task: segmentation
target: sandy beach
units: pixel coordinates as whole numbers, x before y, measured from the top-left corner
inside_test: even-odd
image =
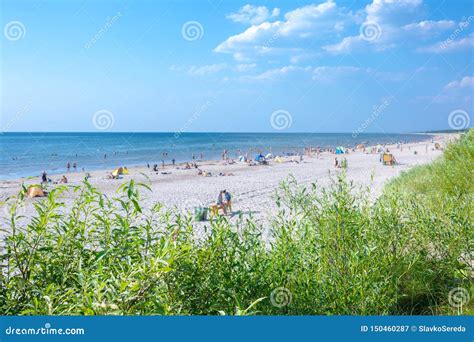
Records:
[[[261,219],[274,212],[275,205],[274,194],[280,183],[291,175],[301,184],[317,183],[321,187],[327,186],[342,169],[334,167],[334,158],[346,158],[348,163],[347,174],[348,180],[359,186],[370,186],[371,194],[374,198],[379,195],[385,183],[402,172],[415,166],[430,162],[442,154],[442,150],[435,149],[435,143],[445,146],[449,141],[457,138],[456,134],[435,134],[433,140],[429,138],[424,142],[399,145],[385,145],[397,159],[398,165],[388,166],[381,165],[379,153],[371,153],[368,146],[366,151],[356,150],[340,156],[326,151],[317,156],[304,156],[303,162],[296,162],[299,158],[288,156],[280,164],[271,159],[269,165],[248,166],[245,162],[229,164],[224,161],[207,161],[198,163],[200,169],[211,173],[213,176],[206,177],[199,175],[196,169],[184,169],[184,165],[168,166],[156,172],[146,167],[129,168],[129,174],[117,179],[107,179],[106,174],[113,170],[100,170],[90,172],[90,183],[109,196],[113,195],[121,184],[132,179],[149,184],[153,192],[143,191],[145,207],[159,202],[168,207],[175,207],[182,211],[191,211],[198,206],[208,206],[215,203],[220,190],[227,189],[233,196],[233,216],[239,212],[246,214],[251,212],[254,217]],[[40,176],[28,179],[5,180],[0,183],[0,193],[2,201],[17,193],[22,182],[29,184],[40,183]],[[84,172],[66,173],[69,185],[79,185],[85,176]],[[28,218],[34,213],[33,203],[41,199],[28,199],[24,211]],[[66,206],[73,201],[74,195],[71,190],[64,198]],[[59,180],[60,175],[51,176],[53,181]],[[220,173],[232,174],[227,176],[219,176]],[[50,189],[57,185],[51,184],[46,187]],[[6,210],[2,210],[1,215],[5,215]]]

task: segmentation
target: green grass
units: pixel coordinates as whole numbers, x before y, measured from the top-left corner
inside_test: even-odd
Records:
[[[460,142],[452,143],[446,148],[442,157],[430,164],[416,167],[404,173],[393,181],[388,186],[388,191],[401,191],[409,193],[416,193],[428,197],[428,201],[439,195],[464,196],[472,196],[474,192],[474,130],[469,130],[463,137]]]
[[[471,291],[473,231],[472,220],[473,131],[447,149],[443,158],[429,166],[420,167],[408,172],[387,186],[385,193],[374,203],[369,202],[368,190],[353,188],[342,176],[328,190],[301,186],[291,179],[281,185],[276,197],[278,211],[270,222],[270,240],[262,239],[262,228],[247,217],[241,217],[232,225],[224,217],[208,223],[206,236],[198,240],[194,238],[192,218],[156,204],[152,209],[141,208],[140,192],[149,191],[145,184],[128,183],[119,188],[114,198],[107,197],[87,183],[73,188],[59,187],[49,193],[47,199],[36,202],[36,215],[31,221],[21,216],[26,188],[8,201],[9,219],[1,224],[4,236],[1,245],[0,308],[1,314],[40,315],[93,315],[116,314],[123,315],[230,314],[234,315],[267,314],[301,315],[306,314],[368,315],[389,314],[472,314],[472,303],[457,307],[449,305],[448,292],[458,287]],[[67,209],[62,202],[62,193],[67,190],[79,193],[72,208]]]

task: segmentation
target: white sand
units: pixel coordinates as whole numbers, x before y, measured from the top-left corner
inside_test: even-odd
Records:
[[[387,181],[414,166],[427,163],[441,155],[442,151],[434,150],[434,143],[429,141],[404,145],[401,150],[395,145],[387,146],[400,164],[393,166],[385,166],[379,162],[380,154],[370,154],[358,151],[343,155],[336,155],[326,152],[318,158],[305,156],[303,163],[291,162],[292,157],[285,157],[286,162],[281,164],[270,161],[270,166],[248,166],[244,163],[226,165],[221,161],[198,163],[201,169],[212,172],[212,177],[198,176],[196,169],[180,170],[168,165],[164,171],[172,174],[157,174],[148,168],[130,168],[130,173],[119,180],[106,179],[106,170],[91,172],[90,183],[111,197],[119,185],[131,179],[151,183],[152,192],[144,191],[145,205],[150,207],[152,203],[159,202],[169,207],[176,206],[181,210],[192,210],[195,206],[214,204],[220,190],[227,189],[233,196],[233,212],[240,211],[245,213],[251,210],[256,218],[263,218],[274,210],[275,206],[273,196],[280,182],[293,175],[300,184],[314,182],[322,186],[330,185],[331,177],[342,170],[333,166],[335,157],[346,157],[348,162],[347,178],[356,185],[370,186],[373,196],[378,196]],[[0,182],[0,195],[3,200],[17,192],[21,183],[39,183],[39,177],[29,180],[19,179]],[[455,134],[437,134],[434,140],[444,146],[450,140],[457,138]],[[85,173],[68,173],[69,184],[76,185],[81,183]],[[31,216],[34,211],[32,203],[42,199],[29,199],[25,210],[26,216]],[[65,198],[66,205],[71,203],[74,194],[70,193]],[[231,172],[235,176],[218,176],[219,172]],[[5,210],[0,210],[0,216],[5,216]],[[58,180],[60,176],[52,176],[53,180]],[[148,179],[139,173],[144,173],[150,178]]]

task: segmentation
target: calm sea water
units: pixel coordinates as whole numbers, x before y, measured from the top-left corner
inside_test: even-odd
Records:
[[[405,142],[414,142],[426,139],[426,136],[411,134],[360,134],[355,138],[350,134],[292,133],[185,133],[178,135],[171,133],[2,133],[0,137],[0,177],[4,179],[27,176],[38,176],[43,170],[53,174],[65,173],[67,162],[77,163],[77,170],[111,169],[117,166],[129,166],[161,164],[162,158],[169,164],[173,158],[178,162],[191,161],[193,152],[198,160],[202,152],[205,159],[220,159],[224,149],[229,150],[229,156],[233,158],[238,150],[254,154],[258,152],[280,154],[301,151],[305,147],[322,147],[351,146],[363,142],[370,144]],[[163,152],[168,155],[163,157]]]

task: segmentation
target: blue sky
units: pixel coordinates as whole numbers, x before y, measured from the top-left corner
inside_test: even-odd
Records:
[[[402,132],[450,128],[450,112],[462,113],[464,126],[472,122],[474,83],[474,6],[472,1],[375,0],[371,1],[225,1],[221,0],[181,1],[45,1],[5,0],[1,2],[1,121],[2,131],[160,131],[183,132],[193,131],[338,132]]]

